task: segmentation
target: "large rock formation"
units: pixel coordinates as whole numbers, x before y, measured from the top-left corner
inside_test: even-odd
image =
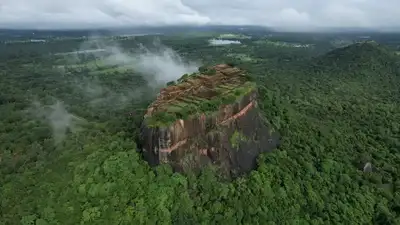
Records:
[[[257,156],[264,151],[270,151],[276,147],[278,141],[277,134],[267,127],[266,122],[261,115],[257,107],[257,91],[256,86],[242,70],[225,64],[221,64],[211,68],[200,69],[201,73],[186,75],[179,79],[177,84],[173,83],[161,91],[157,98],[149,107],[145,116],[142,128],[142,142],[144,157],[152,165],[163,163],[168,163],[177,171],[197,170],[208,164],[216,165],[224,174],[234,176],[252,170],[255,166]]]

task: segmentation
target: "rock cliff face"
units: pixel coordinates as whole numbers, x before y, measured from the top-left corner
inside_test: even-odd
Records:
[[[256,158],[261,152],[270,151],[278,145],[278,135],[268,128],[257,107],[257,91],[256,87],[241,70],[223,64],[204,70],[207,75],[201,74],[195,74],[183,76],[178,84],[170,86],[162,90],[155,102],[150,106],[145,116],[142,128],[142,140],[143,152],[146,159],[152,165],[163,163],[168,163],[176,170],[181,172],[197,170],[208,164],[216,165],[222,173],[231,176],[236,176],[253,169],[256,165]]]

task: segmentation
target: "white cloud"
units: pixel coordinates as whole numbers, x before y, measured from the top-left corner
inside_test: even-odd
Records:
[[[296,28],[300,29],[318,27],[372,27],[376,28],[393,26],[400,27],[400,2],[396,0],[388,0],[384,2],[376,0],[282,0],[278,1],[272,0],[217,0],[114,0],[0,0],[0,27],[51,28],[78,28],[120,26],[155,25],[194,24],[247,24]]]
[[[151,25],[158,24],[162,25],[177,24],[203,24],[209,22],[209,17],[200,15],[194,10],[186,6],[179,0],[83,0],[68,0],[70,1],[58,0],[4,0],[0,4],[0,26],[5,27],[27,27],[52,28],[75,27],[79,28],[94,27],[121,26],[144,25]]]
[[[291,27],[298,26],[303,27],[312,24],[312,22],[308,13],[304,12],[300,12],[293,8],[285,8],[280,11],[279,12],[277,16],[271,19],[271,23],[272,21],[275,26]]]
[[[78,117],[68,112],[65,107],[63,103],[57,100],[54,104],[50,105],[43,105],[38,101],[33,102],[32,107],[28,111],[37,117],[44,120],[52,129],[53,137],[55,144],[61,143],[66,137],[68,132],[74,133],[79,131],[84,122],[87,122],[82,118]]]

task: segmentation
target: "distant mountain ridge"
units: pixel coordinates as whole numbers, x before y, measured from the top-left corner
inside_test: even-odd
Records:
[[[399,73],[399,57],[394,52],[379,44],[373,41],[366,41],[353,44],[343,47],[335,49],[321,56],[314,58],[311,63],[315,69],[326,71],[354,71],[352,72],[367,70],[375,71],[377,70],[395,73]]]
[[[148,26],[128,27],[92,29],[0,29],[0,36],[6,35],[11,37],[16,36],[66,36],[70,37],[85,36],[89,36],[92,34],[105,35],[103,36],[111,35],[134,34],[168,34],[173,33],[192,32],[196,31],[201,32],[246,32],[251,31],[260,32],[258,31],[266,32],[270,31],[268,28],[259,26],[239,26],[231,25],[233,26],[221,25],[197,26],[190,26],[179,25],[175,26]]]

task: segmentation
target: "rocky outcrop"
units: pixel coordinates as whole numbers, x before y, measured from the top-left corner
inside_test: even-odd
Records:
[[[142,143],[144,156],[152,166],[162,163],[169,163],[176,171],[196,171],[209,164],[217,166],[224,175],[236,176],[253,169],[256,165],[256,158],[261,152],[270,151],[278,145],[278,135],[268,128],[265,121],[261,115],[257,106],[257,91],[255,86],[247,86],[248,89],[240,89],[246,82],[243,75],[243,71],[224,65],[219,65],[212,68],[216,73],[208,78],[198,77],[184,81],[192,84],[180,89],[178,85],[167,88],[149,108],[142,129]],[[204,101],[214,101],[217,97],[229,96],[217,91],[222,86],[230,90],[229,93],[235,93],[236,98],[228,104],[217,105],[214,111],[198,111],[186,117],[177,117],[176,120],[172,119],[167,124],[151,123],[147,119],[156,112],[167,112],[166,108],[159,107],[162,102],[170,102],[164,105],[172,106],[171,99],[181,99],[177,103],[183,101],[176,93],[186,93],[184,97],[188,100],[190,96],[203,96]],[[203,79],[214,79],[209,86]],[[201,104],[201,97],[199,103],[191,102],[192,105]],[[191,88],[193,92],[188,92],[187,88]],[[229,85],[236,86],[230,89]],[[175,94],[175,97],[170,97]]]

